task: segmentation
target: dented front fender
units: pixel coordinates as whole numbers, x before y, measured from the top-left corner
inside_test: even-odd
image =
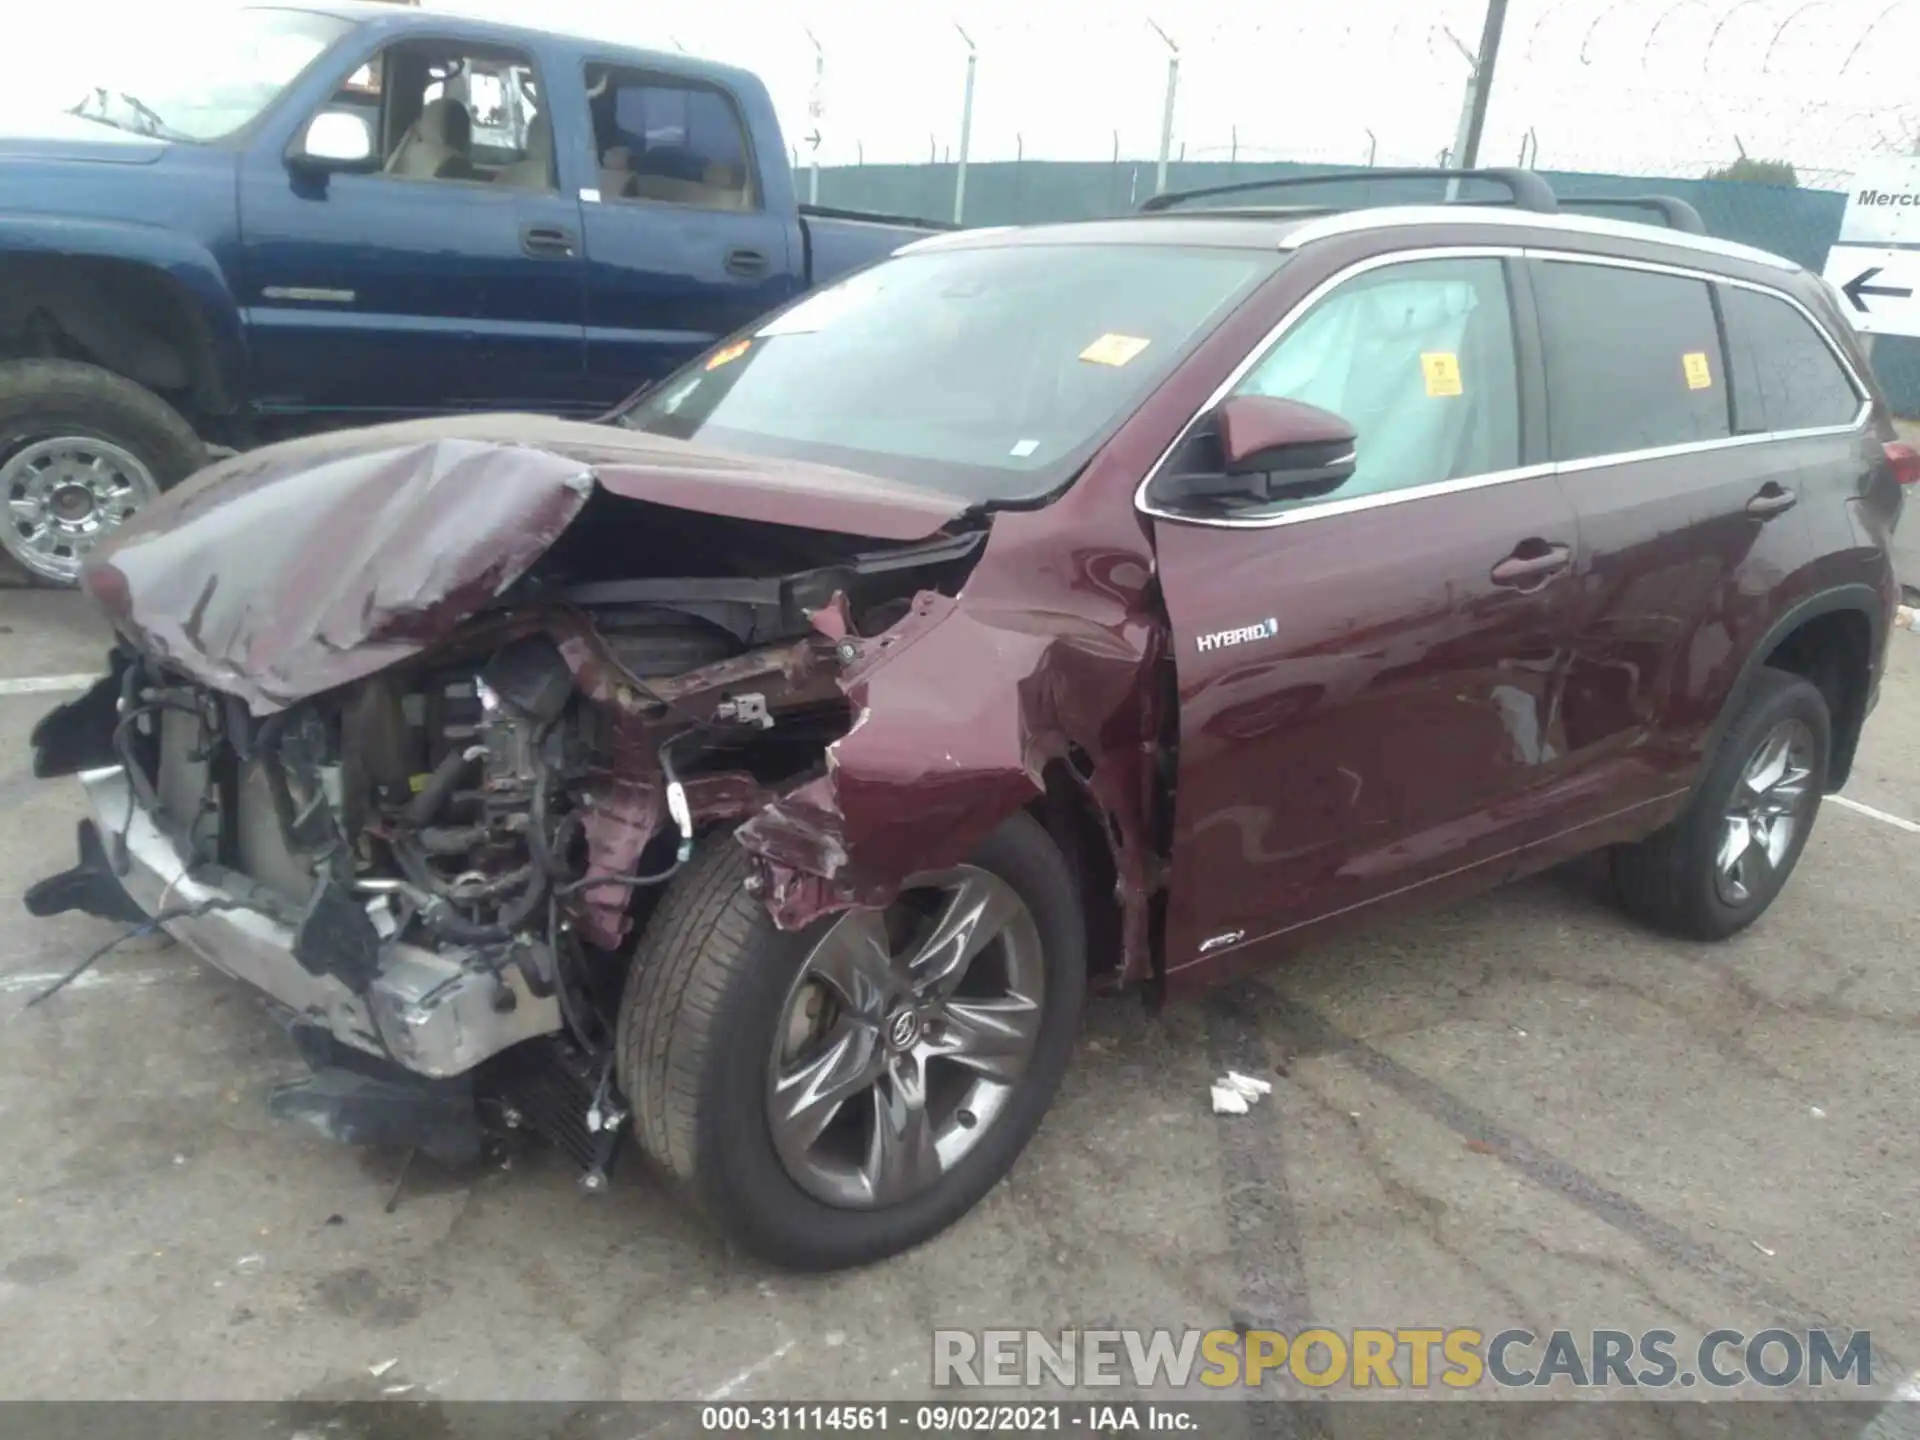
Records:
[[[1165,635],[1150,599],[1151,559],[1138,532],[1122,527],[1108,546],[1082,546],[1070,571],[1033,570],[1027,539],[1039,533],[1030,513],[999,515],[985,553],[959,598],[922,592],[906,618],[880,636],[843,640],[843,687],[854,708],[854,725],[826,751],[826,773],[774,801],[738,828],[737,840],[765,863],[765,902],[777,925],[794,930],[847,906],[885,904],[913,874],[959,864],[1005,819],[1045,795],[1048,764],[1080,756],[1079,774],[1106,822],[1122,912],[1121,979],[1141,978],[1151,970],[1148,913],[1150,815],[1156,799],[1150,764],[1161,723],[1151,678]],[[1057,536],[1058,515],[1045,527]]]

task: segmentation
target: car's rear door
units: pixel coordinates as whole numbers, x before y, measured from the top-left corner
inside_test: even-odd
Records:
[[[1564,710],[1567,742],[1578,764],[1607,779],[1598,803],[1613,810],[1672,802],[1689,782],[1719,704],[1753,641],[1752,623],[1771,608],[1812,551],[1808,507],[1799,503],[1806,452],[1770,442],[1755,399],[1737,417],[1721,311],[1732,295],[1711,276],[1681,268],[1598,256],[1535,252],[1529,258],[1550,399],[1551,453],[1579,519],[1580,557],[1576,578],[1581,607]],[[1760,331],[1743,291],[1736,304],[1743,375],[1779,337]],[[1847,398],[1827,395],[1827,408],[1844,422],[1861,405],[1836,375]]]
[[[1341,415],[1356,429],[1359,472],[1343,488],[1313,500],[1197,520],[1156,503],[1151,480],[1144,488],[1171,627],[1179,697],[1179,749],[1167,949],[1169,970],[1281,937],[1313,922],[1483,866],[1554,823],[1544,807],[1567,771],[1559,698],[1567,674],[1576,521],[1547,465],[1533,326],[1511,284],[1518,260],[1489,249],[1369,259],[1331,277],[1289,314],[1228,389],[1304,400]]]
[[[582,192],[586,265],[587,367],[583,392],[597,404],[612,404],[789,299],[800,289],[793,202],[783,157],[756,154],[742,99],[716,80],[589,59],[582,70],[590,121],[592,185]]]

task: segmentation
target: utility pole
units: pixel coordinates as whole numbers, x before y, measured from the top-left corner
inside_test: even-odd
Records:
[[[1154,20],[1148,18],[1147,23],[1168,47],[1169,59],[1154,194],[1165,193],[1174,121],[1179,65],[1178,46]]]
[[[965,77],[954,204],[954,221],[956,225],[962,223],[977,63],[977,48],[965,30],[956,21],[955,28],[968,48]]]
[[[1506,16],[1507,0],[1489,0],[1478,53],[1468,54],[1469,73],[1456,139],[1450,155],[1450,167],[1461,170],[1472,169],[1476,162],[1493,81],[1496,59]],[[1459,181],[1448,183],[1447,197],[1449,201],[1457,198]],[[1464,54],[1466,49],[1449,33],[1449,37]]]

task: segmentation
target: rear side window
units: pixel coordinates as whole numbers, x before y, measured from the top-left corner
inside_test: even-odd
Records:
[[[1861,400],[1833,352],[1804,315],[1782,299],[1746,289],[1722,285],[1720,297],[1727,332],[1733,391],[1734,419],[1739,434],[1789,431],[1850,424],[1858,412]]]
[[[588,65],[586,74],[602,198],[648,200],[710,209],[747,210],[757,206],[744,126],[732,100],[718,89],[657,74],[612,66]]]
[[[1718,328],[1707,283],[1683,277],[1583,263],[1541,261],[1533,269],[1548,384],[1549,427],[1553,457],[1561,462],[1728,437],[1732,431]]]

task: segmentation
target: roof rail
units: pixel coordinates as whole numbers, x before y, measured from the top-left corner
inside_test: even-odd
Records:
[[[1626,197],[1616,196],[1569,196],[1560,196],[1562,204],[1568,207],[1613,207],[1651,211],[1660,216],[1668,228],[1687,233],[1704,235],[1708,233],[1704,222],[1698,211],[1687,202],[1676,197],[1656,195]]]
[[[1367,168],[1308,176],[1289,176],[1164,193],[1151,197],[1138,208],[1143,213],[1161,212],[1196,199],[1301,185],[1380,180],[1426,179],[1456,181],[1465,180],[1488,181],[1505,186],[1517,207],[1540,213],[1557,213],[1560,204],[1550,185],[1536,171],[1507,167],[1465,170],[1433,167],[1407,168]]]

